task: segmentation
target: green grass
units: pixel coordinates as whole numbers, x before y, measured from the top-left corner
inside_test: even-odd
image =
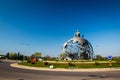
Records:
[[[48,62],[41,62],[39,61],[34,64],[29,63],[25,62],[18,63],[18,64],[27,66],[36,67],[45,67],[49,68],[50,65],[54,65],[54,68],[64,68],[68,69],[69,68],[73,69],[78,68],[76,69],[83,68],[109,68],[109,66],[110,68],[109,63],[101,63],[97,62],[89,63],[82,62],[84,63],[78,63],[74,62],[76,63],[72,62],[61,63],[55,62],[52,63]],[[114,63],[116,62],[112,63],[112,67],[116,68],[114,67],[120,67],[120,64],[118,63]]]

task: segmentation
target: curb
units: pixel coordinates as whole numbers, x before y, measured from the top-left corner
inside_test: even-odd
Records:
[[[13,63],[9,65],[12,67],[19,68],[32,70],[36,70],[49,71],[61,71],[74,72],[99,72],[112,71],[116,71],[120,70],[120,68],[101,68],[87,69],[67,69],[59,68],[53,69],[45,68],[31,67],[27,66],[19,65],[17,63]]]

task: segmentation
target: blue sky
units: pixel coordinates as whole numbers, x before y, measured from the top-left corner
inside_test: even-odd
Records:
[[[21,53],[26,55],[30,55],[36,52],[42,52],[43,56],[48,55],[53,56],[57,56],[61,53],[62,49],[61,48],[64,43],[68,40],[72,38],[77,30],[78,29],[92,45],[94,49],[95,54],[99,54],[103,56],[107,56],[111,55],[116,56],[120,56],[120,51],[119,53],[120,47],[119,48],[120,42],[120,12],[120,1],[118,0],[0,0],[0,52],[1,54],[5,54],[8,52],[21,52]]]

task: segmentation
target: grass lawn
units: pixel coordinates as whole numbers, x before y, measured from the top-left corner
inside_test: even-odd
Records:
[[[56,68],[64,68],[68,69],[69,68],[73,69],[78,68],[76,69],[85,68],[110,68],[109,63],[105,62],[106,63],[94,62],[93,60],[93,63],[86,63],[84,62],[80,63],[72,62],[68,62],[64,63],[63,61],[63,63],[55,62],[50,63],[52,62],[47,62],[39,61],[33,64],[26,62],[22,62],[17,64],[28,66],[37,67],[44,67],[49,68],[50,65],[53,65],[55,69]],[[112,63],[112,64],[111,68],[115,67],[113,68],[117,67],[120,67],[120,64],[118,63],[114,63],[116,62]]]

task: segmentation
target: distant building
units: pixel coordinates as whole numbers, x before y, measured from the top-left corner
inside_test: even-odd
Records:
[[[80,32],[77,31],[72,39],[71,39],[64,43],[63,47],[62,48],[62,54],[65,54],[65,56],[60,58],[60,59],[67,60],[73,60],[84,59],[88,60],[86,59],[93,59],[93,48],[89,41],[85,39],[84,40],[84,36],[81,37]]]

